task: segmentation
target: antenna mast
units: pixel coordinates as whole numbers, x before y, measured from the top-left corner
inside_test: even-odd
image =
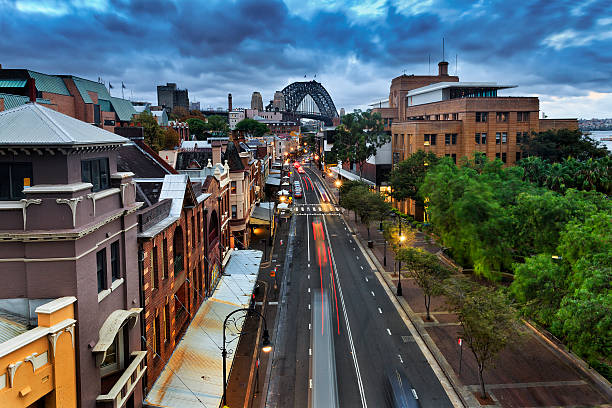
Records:
[[[445,59],[445,51],[444,36],[442,39],[442,52],[443,50],[442,61],[446,60]]]

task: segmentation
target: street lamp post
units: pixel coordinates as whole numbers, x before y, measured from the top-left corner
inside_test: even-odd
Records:
[[[226,317],[223,324],[223,347],[222,351],[223,363],[223,405],[226,406],[227,404],[227,389],[226,366],[227,349],[226,348],[226,328],[228,320],[231,316],[238,312],[243,311],[250,313],[248,314],[254,313],[262,319],[264,323],[264,331],[262,337],[262,351],[266,353],[270,352],[272,348],[269,337],[266,320],[262,314],[251,308],[241,308],[233,311],[229,314]],[[241,332],[237,335],[239,336],[243,333]]]

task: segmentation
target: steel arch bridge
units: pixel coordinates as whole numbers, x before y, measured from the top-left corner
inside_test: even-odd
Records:
[[[307,82],[295,82],[287,86],[281,91],[284,96],[285,104],[285,110],[302,117],[324,121],[327,125],[331,125],[333,118],[339,117],[337,110],[331,97],[321,83],[312,80]],[[307,111],[299,111],[298,108],[307,95],[311,97],[318,109],[318,112],[313,110]]]

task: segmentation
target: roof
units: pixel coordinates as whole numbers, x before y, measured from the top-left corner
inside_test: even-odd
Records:
[[[189,169],[189,165],[194,161],[198,164],[200,168],[206,167],[210,158],[212,160],[212,149],[200,150],[199,149],[196,151],[179,151],[176,159],[175,166],[176,170],[185,170]]]
[[[0,99],[4,99],[4,106],[5,110],[11,109],[19,106],[24,105],[29,102],[29,98],[25,96],[0,93]],[[48,99],[36,98],[37,103],[48,104],[52,104]]]
[[[136,178],[162,178],[170,172],[160,164],[160,162],[156,160],[139,146],[133,142],[129,142],[123,146],[118,150],[117,161],[117,165],[118,171],[130,172],[134,173]]]
[[[473,88],[475,87],[484,88],[505,89],[517,87],[517,85],[499,85],[495,82],[439,82],[422,87],[418,88],[408,91],[407,96],[412,96],[416,95],[430,92],[442,89],[451,88]]]
[[[98,94],[98,99],[111,100],[111,97],[109,93],[104,84],[73,76],[70,76],[73,80],[81,96],[85,103],[93,103],[93,102],[88,92],[94,92]]]
[[[132,116],[138,113],[130,101],[121,98],[111,97],[110,102],[120,121],[130,121],[132,118]]]
[[[251,294],[255,285],[263,252],[254,250],[238,250],[231,253],[229,261],[213,295],[204,302],[192,320],[185,334],[145,399],[145,405],[173,408],[186,408],[219,407],[223,391],[222,368],[222,360],[219,346],[223,338],[223,318],[237,309],[248,306]],[[228,325],[227,332],[228,347],[236,349],[237,344],[237,330],[241,330],[244,321],[237,312],[235,324]],[[228,353],[227,361],[230,372],[235,353]]]
[[[183,200],[185,196],[188,180],[188,176],[183,174],[176,175],[165,175],[162,189],[160,193],[159,200],[168,199],[172,199],[172,204],[170,212],[170,216],[175,217],[180,217],[183,205]]]
[[[6,80],[2,79],[1,81],[0,79],[0,88],[20,88],[25,86],[27,82],[26,80]]]
[[[28,71],[28,73],[31,77],[35,79],[35,84],[38,91],[46,92],[70,96],[70,93],[64,82],[61,77],[55,75],[51,75],[40,73],[33,71]]]
[[[225,152],[224,159],[228,161],[228,163],[230,170],[244,170],[245,168],[240,157],[238,150],[234,143],[228,143],[227,147]]]
[[[129,140],[120,136],[58,112],[36,103],[29,103],[0,113],[0,145],[19,146],[52,146],[63,145],[70,146],[74,145],[105,144],[123,144]]]
[[[25,320],[19,317],[0,310],[0,343],[2,343],[21,334],[26,332],[28,330],[27,325]]]

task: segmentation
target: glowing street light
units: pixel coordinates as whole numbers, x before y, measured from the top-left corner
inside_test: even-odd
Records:
[[[342,183],[340,180],[336,180],[335,185],[337,188],[341,188],[339,187],[343,184]]]

